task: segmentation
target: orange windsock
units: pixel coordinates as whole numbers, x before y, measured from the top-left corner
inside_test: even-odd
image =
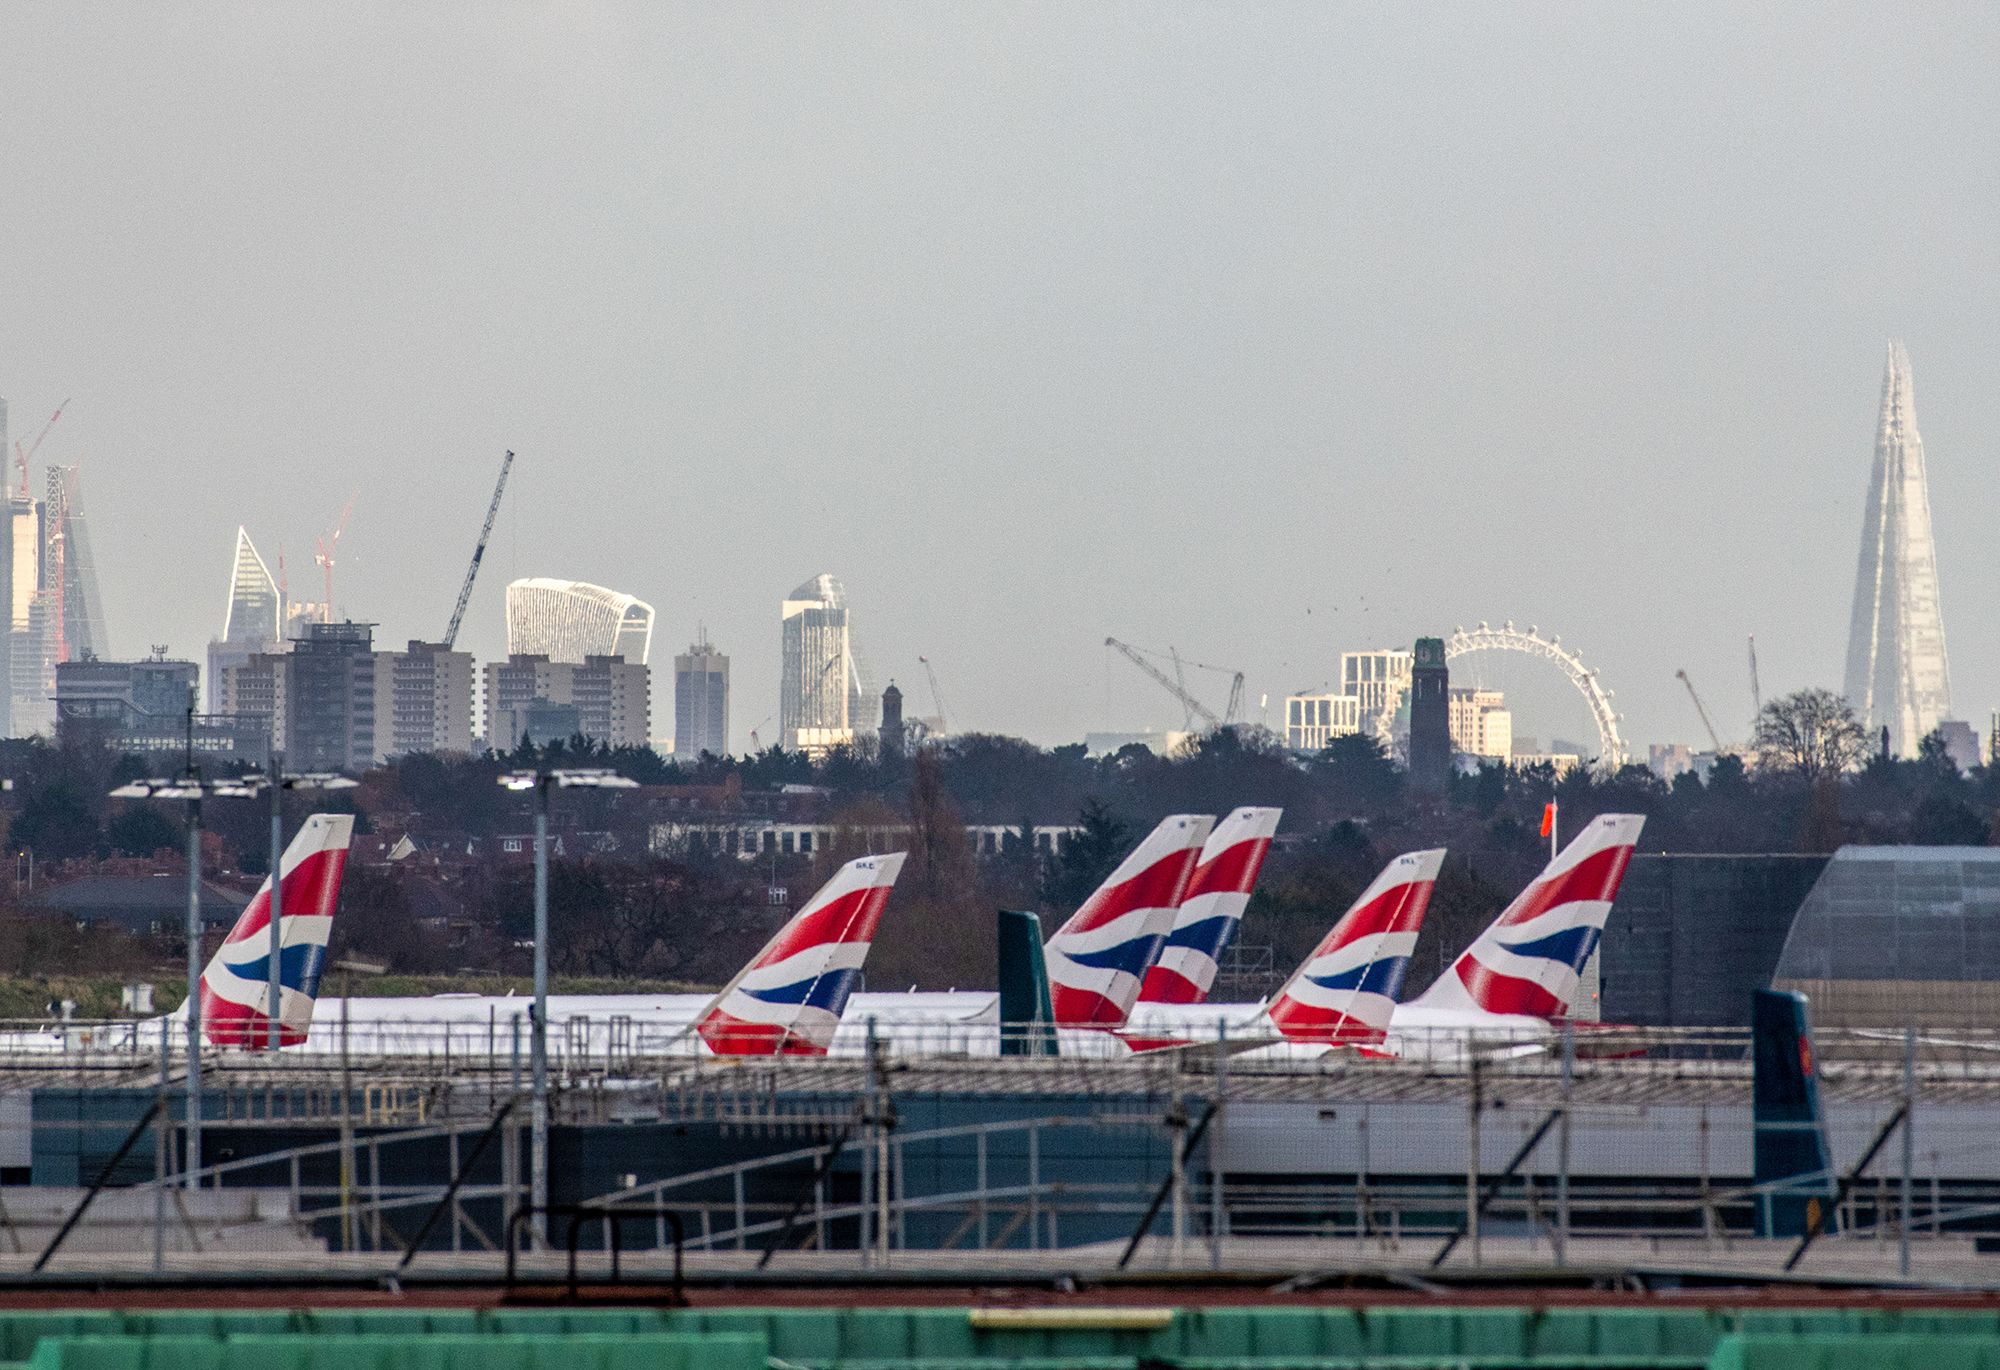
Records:
[[[1546,838],[1552,834],[1556,818],[1557,806],[1554,801],[1550,801],[1545,806],[1541,821],[1540,836]]]

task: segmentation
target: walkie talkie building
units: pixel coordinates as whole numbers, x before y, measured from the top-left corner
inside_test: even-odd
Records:
[[[505,591],[509,655],[542,655],[556,662],[581,663],[589,656],[620,656],[628,663],[647,664],[654,621],[654,608],[635,597],[583,582],[531,577],[510,583]]]

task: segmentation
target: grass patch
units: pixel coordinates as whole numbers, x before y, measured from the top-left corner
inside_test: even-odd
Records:
[[[74,1000],[76,1019],[97,1020],[133,1017],[120,1007],[122,986],[133,981],[154,984],[154,1013],[169,1013],[180,1005],[185,987],[185,967],[166,966],[119,976],[56,975],[42,976],[0,976],[0,1019],[42,1021],[51,1017],[47,1007],[51,1001]],[[321,997],[337,997],[346,989],[356,997],[420,997],[448,993],[527,997],[533,994],[531,977],[476,973],[419,976],[347,974],[329,969],[321,984]],[[676,981],[551,976],[552,995],[710,993],[713,987]]]

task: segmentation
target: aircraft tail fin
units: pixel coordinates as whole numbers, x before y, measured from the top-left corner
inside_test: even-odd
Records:
[[[1266,1014],[1284,1037],[1296,1042],[1364,1046],[1383,1042],[1444,856],[1443,848],[1400,854],[1383,869],[1274,997]]]
[[[1836,1229],[1836,1216],[1831,1207],[1836,1190],[1825,1116],[1819,1092],[1806,997],[1795,992],[1758,990],[1753,997],[1753,1173],[1758,1236],[1802,1236],[1823,1216],[1825,1233]]]
[[[696,1031],[717,1055],[825,1055],[879,926],[883,910],[905,858],[903,852],[859,858],[845,864],[716,996],[696,1021]]]
[[[1201,849],[1215,822],[1209,816],[1184,814],[1164,818],[1050,939],[1045,950],[1056,1021],[1064,1025],[1113,1027],[1124,1024],[1147,973],[1161,952]]]
[[[1571,1013],[1584,965],[1595,949],[1644,824],[1642,815],[1606,814],[1591,821],[1413,1004],[1490,1015],[1518,1015],[1558,1021]]]
[[[280,1044],[290,1046],[306,1041],[326,957],[353,830],[352,814],[314,814],[309,817],[281,856],[279,878],[283,881],[279,932]],[[271,879],[267,878],[203,971],[199,989],[204,1038],[212,1045],[257,1048],[268,1045],[271,1021],[269,1012]]]
[[[1202,848],[1158,961],[1147,971],[1137,1002],[1180,1005],[1205,1002],[1213,987],[1221,955],[1234,938],[1283,812],[1277,807],[1239,807],[1217,824]]]
[[[999,1010],[1001,1026],[1000,1054],[1004,1056],[1050,1056],[1058,1054],[1050,986],[1044,954],[1039,916],[1028,911],[1001,910],[998,915]]]

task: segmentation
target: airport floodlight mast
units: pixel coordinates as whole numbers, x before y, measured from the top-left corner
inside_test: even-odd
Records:
[[[505,453],[497,482],[442,645],[447,650],[453,649],[496,518],[515,456],[514,452],[510,450]]]
[[[1169,656],[1178,678],[1184,665],[1199,669],[1228,674],[1232,677],[1229,699],[1224,713],[1220,716],[1185,689],[1184,683],[1167,675],[1146,659],[1147,650],[1135,647],[1112,637],[1106,637],[1104,645],[1119,652],[1181,703],[1190,732],[1197,716],[1211,732],[1235,724],[1244,689],[1244,673],[1199,662],[1183,662],[1176,651],[1170,649]]]
[[[547,1244],[546,1210],[548,1202],[548,1065],[547,1042],[548,947],[548,793],[551,788],[637,788],[637,783],[606,768],[559,768],[508,772],[498,777],[498,783],[509,791],[534,793],[534,854],[533,1005],[531,1027],[532,1103],[531,1128],[531,1211],[536,1243]]]
[[[1562,646],[1559,635],[1544,640],[1532,624],[1524,633],[1516,629],[1510,620],[1497,629],[1481,621],[1472,632],[1458,627],[1446,641],[1444,654],[1447,662],[1477,651],[1503,651],[1519,653],[1553,662],[1582,696],[1591,712],[1599,740],[1599,768],[1610,774],[1622,767],[1627,759],[1626,747],[1618,730],[1619,716],[1611,705],[1612,692],[1601,686],[1595,670],[1586,666],[1574,652]]]
[[[269,939],[268,992],[268,1051],[277,1052],[282,1045],[282,940],[283,830],[282,797],[287,790],[340,790],[357,788],[358,781],[334,773],[318,772],[287,774],[282,770],[282,754],[273,750],[267,774],[245,776],[245,782],[268,791],[270,798],[270,864],[268,912]]]
[[[187,1052],[185,1120],[186,1140],[186,1171],[190,1185],[195,1183],[202,1166],[201,1133],[202,1107],[202,1021],[200,991],[202,952],[200,832],[200,805],[203,797],[250,798],[257,794],[256,782],[232,778],[205,780],[191,761],[182,777],[134,780],[109,791],[110,797],[124,799],[180,799],[188,804],[187,842],[188,902],[186,915],[187,983],[185,1006]]]

